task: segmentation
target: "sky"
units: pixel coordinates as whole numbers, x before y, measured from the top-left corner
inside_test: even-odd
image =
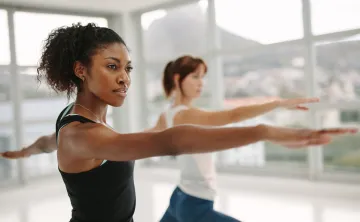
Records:
[[[216,12],[216,21],[219,27],[240,36],[257,41],[263,44],[269,44],[289,40],[297,39],[303,37],[302,24],[302,9],[301,0],[215,0]],[[64,25],[69,25],[75,21],[79,21],[86,23],[91,21],[103,26],[108,26],[106,19],[102,18],[93,18],[64,15],[44,14],[38,14],[22,12],[16,12],[14,17],[15,25],[15,38],[17,57],[17,63],[20,65],[36,65],[40,56],[42,41],[53,28]],[[312,4],[312,26],[314,35],[340,31],[357,28],[360,28],[360,0],[311,0]],[[9,48],[7,17],[6,11],[0,9],[0,64],[7,65],[10,61],[9,51],[4,49]],[[156,20],[164,17],[169,11],[160,9],[143,15],[142,20],[143,28],[146,29]],[[201,0],[197,3],[205,14],[207,6],[207,0]],[[30,25],[28,24],[42,24],[40,25]],[[32,41],[32,45],[27,43]]]

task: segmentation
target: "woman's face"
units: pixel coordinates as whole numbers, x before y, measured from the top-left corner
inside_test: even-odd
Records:
[[[117,107],[122,105],[125,99],[131,83],[130,74],[132,69],[130,57],[126,46],[120,43],[113,43],[99,49],[97,51],[92,57],[90,68],[86,70],[84,85],[83,87],[106,104]]]
[[[194,99],[200,97],[203,87],[203,79],[206,73],[205,72],[205,66],[202,64],[200,64],[195,71],[186,76],[181,85],[182,87],[182,91],[184,95],[185,96],[191,99]]]

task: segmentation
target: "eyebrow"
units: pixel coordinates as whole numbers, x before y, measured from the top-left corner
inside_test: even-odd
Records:
[[[122,62],[118,59],[114,57],[107,57],[104,59],[108,59],[116,61],[116,62],[120,63]]]
[[[118,58],[112,57],[107,57],[104,59],[108,59],[113,60],[119,63],[121,63],[121,62]],[[127,64],[131,64],[131,61],[128,61]]]

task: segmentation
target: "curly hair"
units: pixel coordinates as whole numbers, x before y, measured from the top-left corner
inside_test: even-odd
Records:
[[[74,74],[74,65],[77,60],[87,67],[91,64],[91,57],[95,54],[97,49],[101,48],[113,43],[120,43],[126,45],[122,38],[115,32],[109,28],[99,27],[92,23],[90,23],[84,26],[78,23],[68,27],[61,27],[56,29],[51,32],[45,41],[39,67],[37,70],[38,75],[37,78],[40,83],[42,78],[45,78],[50,87],[58,93],[61,92],[67,92],[68,100],[76,88],[79,92],[81,80]]]

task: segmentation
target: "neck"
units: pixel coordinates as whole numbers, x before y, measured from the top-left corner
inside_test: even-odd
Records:
[[[106,123],[106,119],[107,109],[108,105],[102,101],[97,97],[89,93],[84,92],[78,93],[75,101],[74,104],[78,104],[82,106],[74,106],[74,112],[78,113],[88,118],[93,120],[95,119],[98,121]]]
[[[176,93],[174,102],[173,104],[174,106],[183,105],[190,107],[192,106],[192,100],[194,99],[184,97],[184,96],[177,94]]]

